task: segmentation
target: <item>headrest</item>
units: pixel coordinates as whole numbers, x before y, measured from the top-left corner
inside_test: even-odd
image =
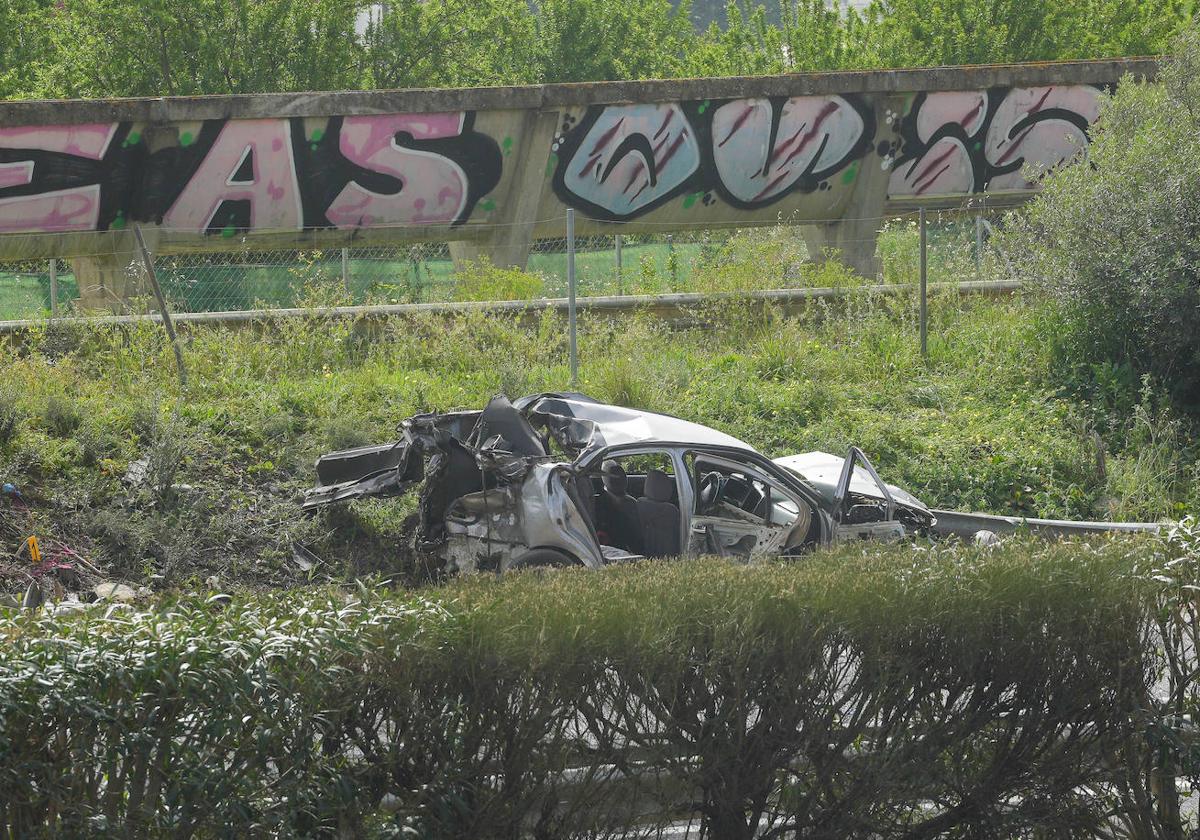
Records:
[[[644,486],[644,496],[651,500],[661,502],[671,502],[674,480],[663,471],[656,469],[650,469],[646,475]]]
[[[626,473],[622,466],[614,459],[607,459],[602,464],[601,469],[601,473],[605,475],[614,475],[622,477],[626,477]]]
[[[627,494],[627,475],[624,469],[614,460],[610,459],[603,462],[601,469],[601,475],[604,486],[611,495],[622,497]]]

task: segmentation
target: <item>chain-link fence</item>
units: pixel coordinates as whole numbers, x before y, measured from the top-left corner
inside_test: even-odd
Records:
[[[245,247],[181,255],[155,255],[157,277],[170,304],[176,312],[217,312],[340,304],[375,304],[559,298],[567,296],[568,243],[564,224],[563,236],[534,240],[522,269],[492,265],[485,245],[463,254],[446,242],[367,247],[260,250]],[[659,233],[617,234],[576,236],[574,244],[578,296],[713,292],[857,285],[869,283],[908,284],[918,281],[920,258],[918,216],[916,212],[874,219],[861,239],[838,238],[837,245],[871,261],[856,274],[838,260],[847,253],[819,253],[802,226],[781,225],[733,230],[675,230]],[[87,258],[0,261],[0,321],[72,314],[80,310],[81,285],[86,288]],[[930,211],[927,220],[929,282],[986,280],[979,260],[1002,216],[996,211]],[[132,283],[134,301],[107,301],[136,312],[138,283]],[[140,265],[131,264],[128,274],[139,275]]]

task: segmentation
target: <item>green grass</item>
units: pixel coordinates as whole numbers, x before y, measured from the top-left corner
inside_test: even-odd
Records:
[[[568,387],[565,324],[550,314],[528,329],[507,318],[477,314],[452,320],[394,319],[367,333],[351,323],[295,320],[266,330],[193,329],[183,350],[192,384],[181,394],[161,330],[151,323],[120,331],[65,324],[31,334],[25,346],[0,349],[0,392],[16,421],[10,441],[0,445],[0,479],[22,487],[29,511],[0,501],[0,556],[9,556],[30,532],[85,554],[106,573],[161,587],[190,584],[214,574],[246,586],[292,584],[309,577],[291,561],[291,542],[303,542],[326,561],[316,574],[338,576],[402,570],[401,522],[412,509],[412,499],[360,502],[311,520],[298,516],[296,500],[313,479],[312,462],[322,452],[359,440],[392,440],[397,422],[415,412],[479,406],[499,390],[513,395]],[[773,456],[815,449],[841,453],[851,443],[862,446],[888,480],[906,487],[933,506],[1062,517],[1174,517],[1196,507],[1196,458],[1189,427],[1150,397],[1134,397],[1137,417],[1120,415],[1060,393],[1050,349],[1056,323],[1037,300],[932,299],[929,360],[918,355],[914,299],[862,297],[791,319],[760,313],[735,300],[697,312],[697,326],[673,330],[645,315],[613,322],[585,318],[580,330],[581,389],[601,399],[675,414],[728,431]],[[146,456],[161,468],[141,485],[131,487],[123,480],[130,463]],[[1097,465],[1095,430],[1103,434],[1108,452],[1103,473]],[[719,284],[735,274],[737,266],[710,271],[703,282]],[[5,586],[23,589],[25,580],[13,571]]]
[[[7,320],[40,317],[46,313],[42,292],[39,284],[35,278],[19,275],[0,275],[0,320]]]

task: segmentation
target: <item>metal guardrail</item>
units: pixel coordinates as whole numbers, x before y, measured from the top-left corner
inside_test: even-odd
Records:
[[[1158,523],[1114,522],[1057,520],[967,512],[940,510],[932,510],[937,522],[933,529],[936,533],[965,538],[970,538],[980,531],[989,531],[999,536],[1014,534],[1026,529],[1033,534],[1049,537],[1079,536],[1112,533],[1153,533],[1161,531],[1164,526]]]
[[[192,325],[234,326],[301,318],[327,320],[350,318],[369,319],[402,316],[442,315],[451,316],[472,312],[510,313],[517,316],[541,313],[549,309],[565,316],[569,306],[568,298],[547,299],[370,305],[317,308],[291,308],[173,314],[172,319],[180,328]],[[694,307],[726,300],[737,300],[780,305],[787,311],[798,310],[816,300],[832,300],[865,295],[898,295],[919,292],[916,284],[883,284],[855,287],[826,287],[717,293],[691,293],[581,297],[575,301],[581,313],[618,314],[634,311],[648,311],[670,321],[684,319]],[[18,335],[50,324],[75,323],[102,325],[129,325],[145,322],[162,323],[161,314],[143,314],[0,321],[0,335]],[[957,283],[929,283],[929,292],[956,292],[967,295],[1003,295],[1016,293],[1024,286],[1020,281],[966,281]]]

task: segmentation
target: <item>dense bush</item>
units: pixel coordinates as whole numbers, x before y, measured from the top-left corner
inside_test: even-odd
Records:
[[[1048,178],[1044,192],[1001,245],[1016,274],[1046,288],[1061,305],[1060,349],[1063,362],[1087,383],[1103,379],[1115,365],[1136,377],[1146,372],[1165,385],[1190,409],[1200,409],[1200,172],[1195,165],[1200,146],[1200,36],[1194,32],[1182,41],[1154,84],[1122,83],[1105,107],[1088,153],[1091,166],[1065,167]]]
[[[0,821],[15,834],[241,836],[604,837],[649,831],[694,813],[709,837],[748,838],[764,826],[781,835],[891,838],[929,836],[1093,836],[1110,815],[1137,808],[1128,792],[1140,783],[1146,690],[1154,666],[1150,606],[1186,597],[1178,582],[1142,584],[1166,567],[1195,574],[1194,543],[1181,551],[1145,541],[1084,545],[1011,545],[995,551],[846,548],[802,563],[740,566],[714,561],[472,580],[420,597],[357,590],[177,601],[56,617],[9,613],[0,616]]]

